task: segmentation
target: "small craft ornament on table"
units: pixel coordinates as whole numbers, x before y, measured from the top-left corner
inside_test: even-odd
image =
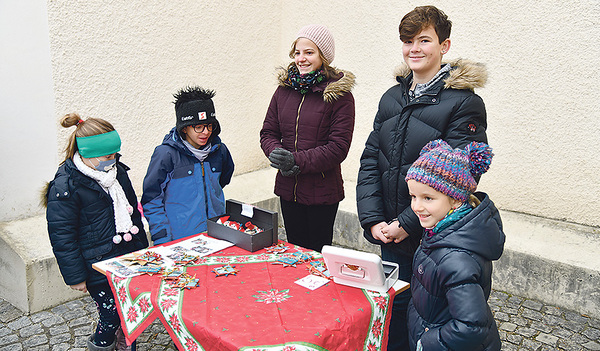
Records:
[[[298,262],[298,263],[309,262],[307,261],[312,261],[313,259],[312,255],[302,252],[298,251],[290,254],[299,261]]]
[[[194,276],[193,277],[186,273],[182,276],[181,276],[173,283],[172,287],[183,289],[190,289],[198,287],[200,285],[199,280],[199,279]]]
[[[268,253],[279,254],[283,253],[288,250],[288,247],[284,245],[286,244],[280,243],[277,244],[266,248],[265,249]]]
[[[150,265],[143,265],[145,266],[140,266],[135,269],[138,273],[151,275],[158,274],[162,274],[163,268],[162,266]]]
[[[130,255],[124,256],[122,260],[129,261],[133,264],[138,264],[142,266],[149,264],[154,265],[160,265],[163,263],[163,259],[161,255],[155,252],[148,250],[141,254],[137,253],[133,253]]]
[[[183,266],[192,264],[196,262],[199,258],[199,256],[187,254],[188,253],[183,253],[175,259],[174,260],[174,264],[179,265],[183,265]]]
[[[310,261],[308,267],[308,271],[309,269],[310,274],[326,278],[330,280],[332,280],[333,279],[330,273],[325,265],[323,261]]]
[[[165,269],[163,272],[163,280],[172,281],[177,281],[182,275],[187,274],[185,268],[179,267],[174,267],[169,269]]]
[[[189,275],[184,268],[180,267],[173,267],[175,268],[164,270],[162,279],[173,287],[183,289],[190,289],[199,286],[199,280],[194,276]]]
[[[285,255],[287,256],[282,256],[280,257],[274,262],[271,264],[279,264],[283,265],[284,269],[286,267],[296,267],[296,265],[300,263],[296,257]]]
[[[225,266],[217,267],[211,271],[216,274],[216,277],[224,276],[226,277],[230,275],[236,275],[240,271],[234,267],[236,266],[228,265],[223,265]]]
[[[199,280],[199,279],[194,277],[194,278],[187,280],[187,281],[183,288],[188,289],[188,290],[192,288],[198,287],[200,285]]]

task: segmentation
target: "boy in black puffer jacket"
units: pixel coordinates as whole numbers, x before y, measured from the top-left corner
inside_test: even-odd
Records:
[[[411,281],[412,297],[408,307],[409,343],[411,350],[424,350],[499,351],[501,347],[500,338],[493,315],[487,303],[491,289],[492,261],[500,259],[505,240],[499,212],[486,194],[480,192],[473,194],[477,186],[475,178],[488,170],[493,155],[488,144],[473,142],[464,149],[452,149],[444,140],[437,140],[427,144],[409,170],[406,177],[411,197],[411,207],[425,230],[421,243],[414,256],[413,263],[413,276]]]
[[[422,229],[417,218],[410,208],[410,198],[405,180],[407,170],[417,158],[422,147],[432,140],[443,139],[453,147],[464,147],[471,141],[486,142],[486,113],[483,101],[473,90],[484,85],[488,76],[483,65],[459,59],[442,64],[443,57],[450,48],[451,23],[443,12],[431,5],[416,8],[403,17],[399,27],[400,36],[405,64],[396,71],[397,84],[391,88],[382,96],[374,123],[362,154],[356,192],[359,219],[366,239],[372,243],[380,245],[383,260],[399,263],[399,279],[409,281],[411,274],[412,256],[421,239]],[[409,289],[395,296],[391,320],[388,351],[407,350],[406,310],[411,293]]]

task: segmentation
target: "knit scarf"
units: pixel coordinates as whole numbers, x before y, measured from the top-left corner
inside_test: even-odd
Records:
[[[324,71],[321,69],[311,72],[304,74],[300,74],[298,69],[296,65],[292,65],[288,70],[286,79],[284,83],[302,94],[305,94],[315,85],[321,82],[325,79]]]
[[[132,229],[133,225],[131,220],[131,216],[133,209],[129,203],[122,187],[116,178],[117,172],[116,166],[106,172],[96,170],[86,166],[77,151],[73,157],[73,161],[78,170],[85,175],[94,180],[102,187],[102,189],[110,195],[113,201],[113,205],[115,217],[116,233],[127,233]]]
[[[449,212],[443,219],[438,222],[434,228],[429,228],[425,229],[425,232],[428,237],[431,237],[436,234],[439,233],[451,225],[457,222],[464,217],[474,209],[467,201],[458,208]]]

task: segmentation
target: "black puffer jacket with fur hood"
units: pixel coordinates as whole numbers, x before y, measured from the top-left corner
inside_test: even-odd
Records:
[[[443,139],[454,148],[463,147],[472,141],[487,142],[486,131],[487,126],[484,102],[473,90],[484,85],[487,79],[487,72],[483,65],[465,60],[451,61],[452,70],[441,80],[428,89],[426,94],[410,101],[408,93],[412,79],[412,72],[405,64],[395,71],[398,84],[388,90],[381,98],[373,129],[368,138],[361,160],[357,184],[357,202],[359,219],[366,239],[373,243],[383,245],[381,241],[374,239],[369,231],[372,226],[383,221],[388,222],[397,218],[401,226],[409,233],[410,237],[398,244],[388,243],[401,253],[412,256],[421,239],[422,229],[416,216],[410,208],[411,199],[404,179],[409,168],[418,157],[422,147],[432,140]]]

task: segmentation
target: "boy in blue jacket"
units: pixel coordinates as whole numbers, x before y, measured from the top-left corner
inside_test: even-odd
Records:
[[[141,202],[150,227],[151,237],[155,245],[175,240],[206,231],[206,219],[226,213],[223,187],[230,182],[234,169],[234,164],[230,152],[218,136],[221,129],[216,117],[213,101],[215,91],[196,87],[187,87],[174,94],[175,99],[176,125],[164,138],[163,143],[155,148],[143,184],[143,194]]]

